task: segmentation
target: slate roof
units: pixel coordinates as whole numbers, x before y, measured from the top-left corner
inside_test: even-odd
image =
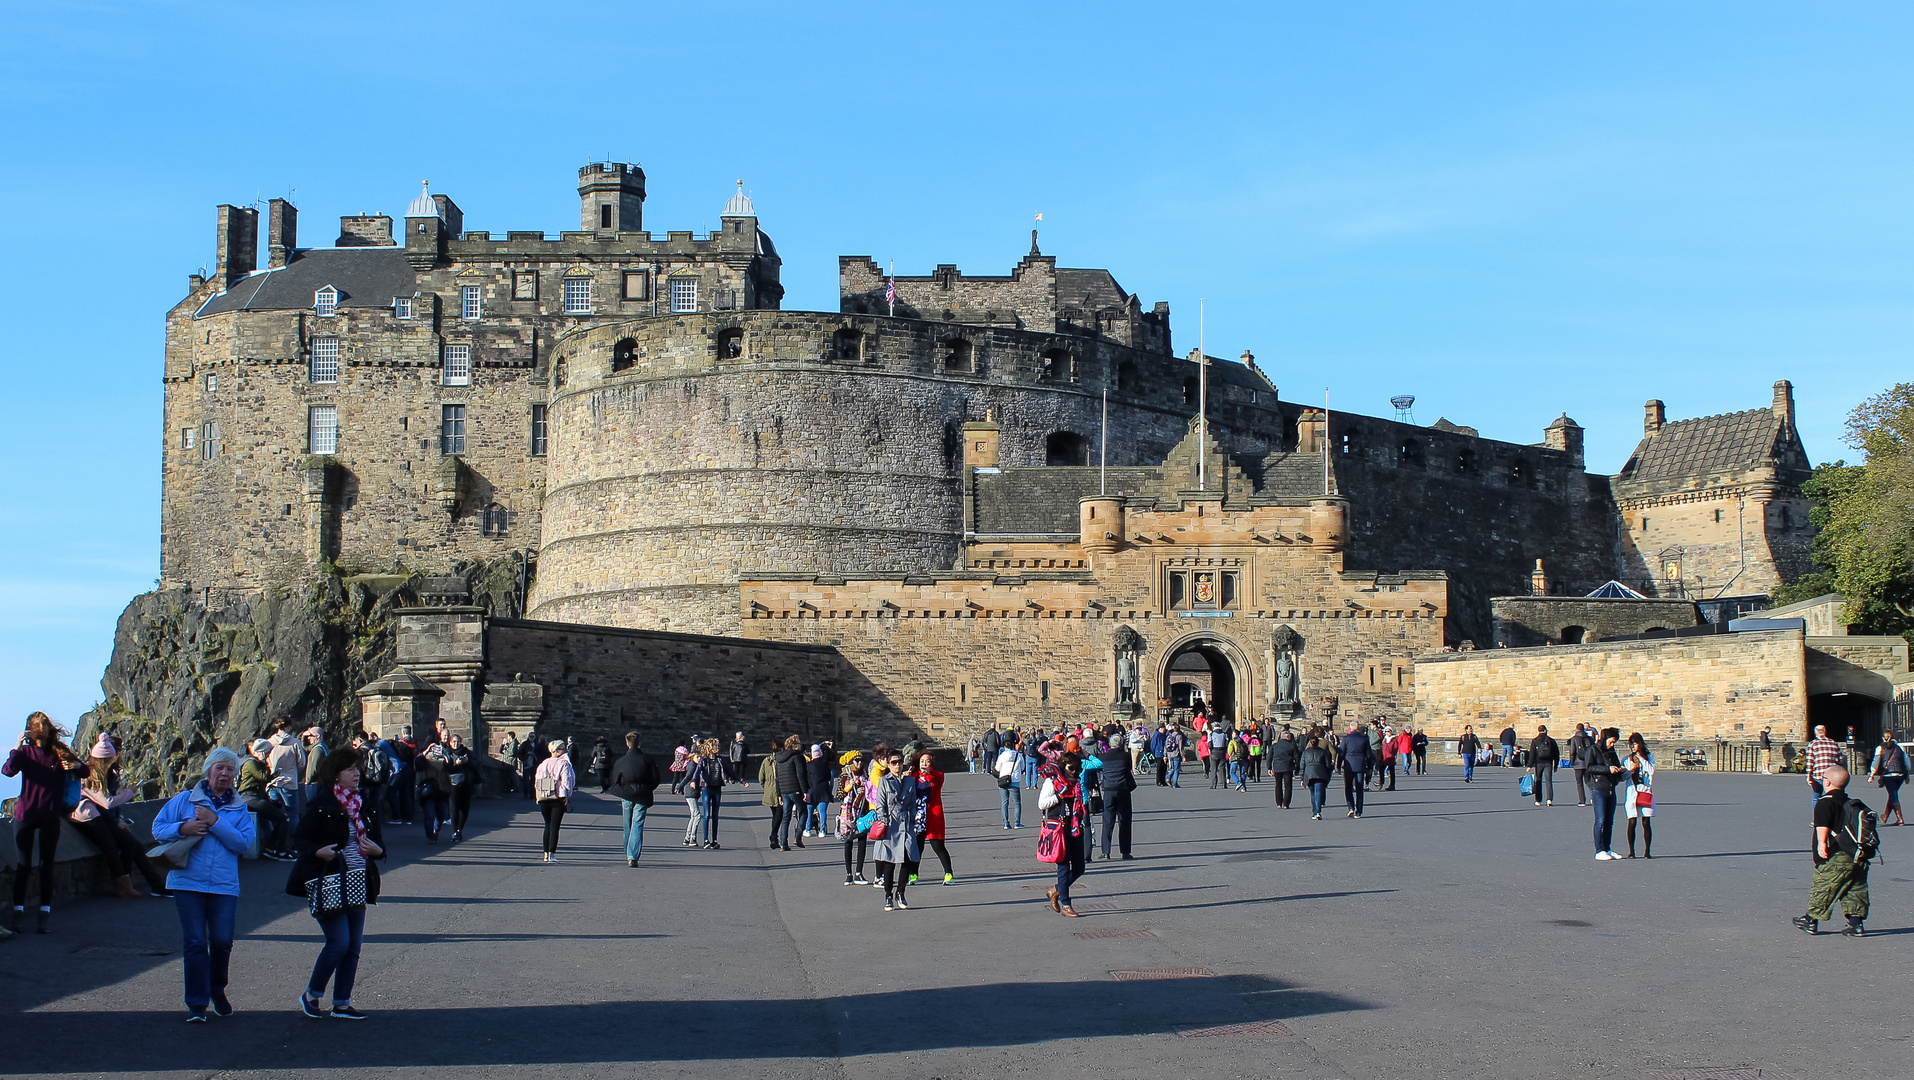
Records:
[[[980,472],[976,476],[975,531],[980,534],[1077,534],[1079,530],[1079,498],[1099,491],[1098,469],[1093,466],[1009,467],[994,473]],[[1161,485],[1161,468],[1128,466],[1108,469],[1107,490],[1133,496]]]
[[[1757,409],[1667,423],[1656,433],[1643,439],[1615,478],[1616,494],[1626,496],[1681,490],[1771,466],[1778,469],[1784,482],[1800,483],[1809,476],[1809,463],[1794,429],[1771,409]]]
[[[387,308],[395,296],[412,296],[418,291],[417,278],[401,247],[370,247],[358,248],[313,249],[300,252],[283,268],[253,273],[224,293],[209,299],[196,314],[201,316],[230,311],[285,310],[311,309],[315,291],[329,284],[339,289],[339,307]]]
[[[1107,269],[1086,269],[1056,268],[1057,300],[1060,308],[1075,306],[1091,311],[1125,307],[1129,297]]]

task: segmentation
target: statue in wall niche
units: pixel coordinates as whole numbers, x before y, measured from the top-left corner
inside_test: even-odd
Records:
[[[1299,693],[1296,654],[1301,644],[1301,638],[1291,626],[1283,625],[1274,633],[1272,643],[1275,659],[1275,701],[1279,704],[1295,704],[1300,701]]]
[[[1118,703],[1129,703],[1138,701],[1139,667],[1138,659],[1145,649],[1145,644],[1139,633],[1129,626],[1122,626],[1114,633],[1113,642],[1118,688]]]

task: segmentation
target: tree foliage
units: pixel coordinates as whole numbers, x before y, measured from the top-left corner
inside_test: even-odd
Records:
[[[1914,383],[1902,383],[1860,404],[1848,417],[1846,442],[1865,455],[1860,466],[1837,462],[1817,467],[1802,491],[1814,502],[1810,520],[1818,529],[1814,542],[1814,559],[1820,570],[1777,592],[1776,599],[1785,604],[1836,590],[1848,598],[1847,617],[1862,633],[1914,635]]]

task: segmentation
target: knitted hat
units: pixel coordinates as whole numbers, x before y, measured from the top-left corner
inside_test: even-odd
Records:
[[[118,756],[118,752],[106,734],[102,731],[90,753],[91,757],[101,759],[112,759]]]

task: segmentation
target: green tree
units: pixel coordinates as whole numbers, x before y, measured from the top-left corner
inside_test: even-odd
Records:
[[[1777,592],[1776,599],[1788,603],[1837,590],[1848,598],[1847,616],[1862,633],[1901,634],[1914,641],[1914,383],[1902,383],[1862,403],[1848,416],[1846,442],[1866,455],[1862,464],[1850,466],[1842,462],[1817,467],[1802,491],[1814,502],[1810,520],[1818,529],[1814,544],[1814,559],[1820,570]]]

